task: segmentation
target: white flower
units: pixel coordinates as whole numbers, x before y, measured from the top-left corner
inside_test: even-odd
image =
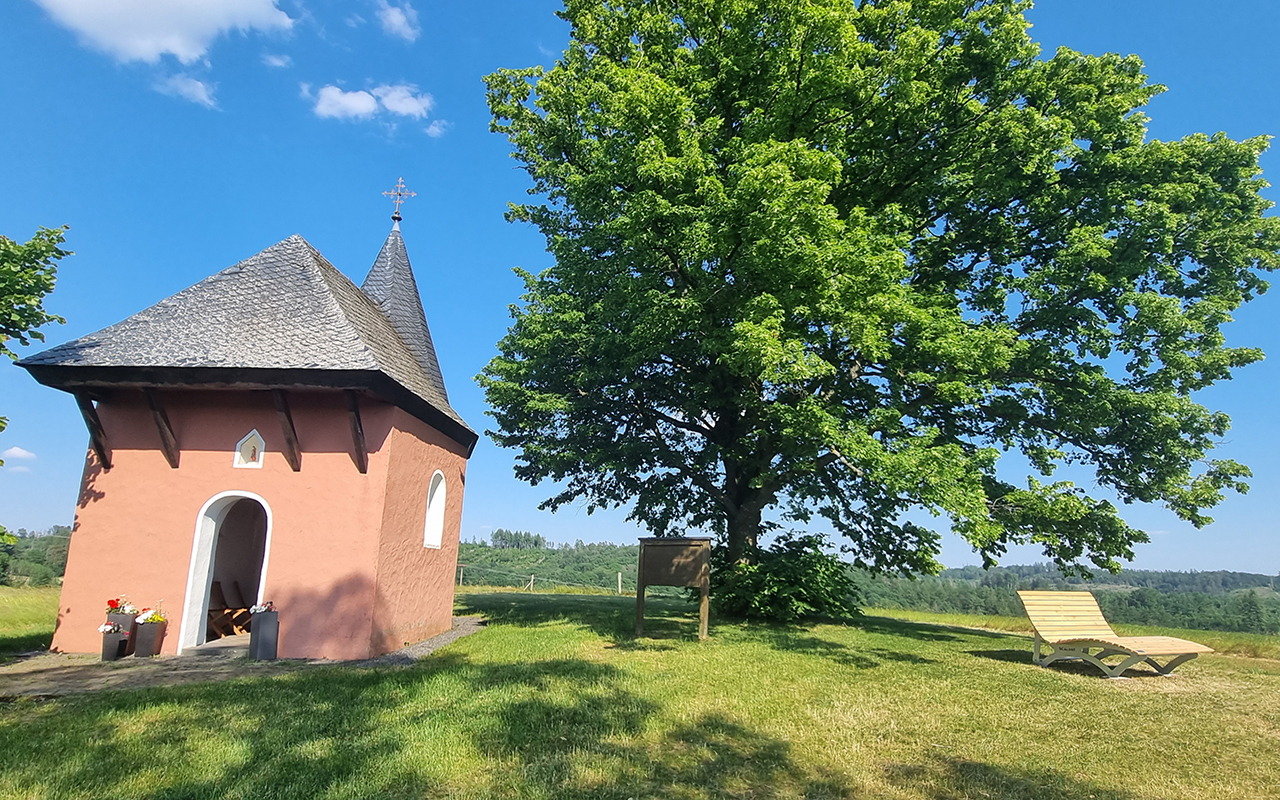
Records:
[[[118,623],[104,623],[103,625],[99,626],[98,631],[103,634],[119,633],[122,629]]]

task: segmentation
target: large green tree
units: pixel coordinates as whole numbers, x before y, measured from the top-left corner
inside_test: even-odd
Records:
[[[921,508],[963,536],[992,563],[1011,543],[1037,543],[1059,565],[1114,569],[1146,535],[1126,524],[1112,504],[1052,475],[1063,464],[1083,466],[1123,502],[1161,503],[1198,527],[1227,490],[1245,491],[1246,466],[1210,457],[1230,421],[1192,400],[1194,393],[1263,356],[1257,349],[1226,347],[1221,329],[1237,306],[1267,289],[1259,274],[1278,263],[1280,220],[1266,216],[1258,160],[1267,140],[1196,134],[1174,142],[1148,140],[1142,107],[1164,88],[1149,81],[1138,58],[1042,52],[1027,34],[1026,3],[1001,0],[567,0],[570,47],[551,69],[504,69],[486,77],[494,130],[506,134],[532,183],[533,202],[511,206],[510,219],[534,223],[544,235],[556,264],[539,275],[522,272],[527,288],[499,352],[480,376],[497,421],[496,442],[519,450],[518,477],[562,483],[545,508],[581,501],[589,509],[630,505],[632,516],[660,534],[692,524],[721,533],[734,557],[748,557],[770,518],[827,519],[860,565],[933,571],[940,538]]]
[[[28,345],[32,339],[43,341],[45,336],[36,329],[53,322],[64,323],[61,317],[45,312],[42,299],[54,289],[56,278],[56,262],[70,253],[61,249],[65,228],[57,229],[40,228],[32,239],[23,245],[0,234],[0,355],[16,360],[18,356],[8,345],[15,338],[21,345]],[[0,525],[0,542],[12,540]],[[7,427],[8,419],[0,415],[0,433]]]

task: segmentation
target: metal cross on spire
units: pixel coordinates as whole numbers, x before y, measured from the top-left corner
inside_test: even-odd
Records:
[[[382,195],[392,198],[395,205],[395,210],[392,216],[393,221],[398,222],[402,219],[399,210],[400,206],[407,198],[416,196],[416,192],[406,190],[404,181],[400,176],[394,189],[390,191],[384,191]]]

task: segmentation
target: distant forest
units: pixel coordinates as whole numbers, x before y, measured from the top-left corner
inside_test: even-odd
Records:
[[[19,540],[11,545],[0,544],[0,585],[15,585],[46,586],[57,582],[64,575],[71,532],[71,528],[67,526],[54,526],[48,530],[30,531],[21,528],[12,532]]]
[[[1100,574],[1091,581],[1064,576],[1052,566],[1041,564],[984,569],[976,566],[944,570],[940,575],[910,578],[855,574],[864,607],[1015,616],[1024,614],[1015,592],[1020,589],[1092,590],[1111,623],[1266,633],[1280,633],[1280,576],[1221,571],[1189,572],[1126,570],[1118,575]],[[532,574],[535,588],[561,586],[616,590],[618,572],[623,574],[623,590],[635,591],[638,546],[581,542],[556,546],[537,534],[499,529],[492,533],[489,542],[463,542],[459,554],[463,584],[526,587]]]
[[[542,536],[525,532],[496,529],[491,533],[489,543],[478,540],[460,543],[459,559],[461,579],[464,585],[527,586],[532,575],[535,591],[540,587],[562,587],[617,591],[618,573],[622,573],[622,591],[633,593],[637,587],[638,545],[619,545],[608,543],[585,543],[580,540],[571,545],[550,543]],[[681,593],[677,588],[655,587],[647,592],[658,595]]]
[[[1280,576],[1220,571],[1202,572],[1124,571],[1117,575],[1100,574],[1090,581],[1061,575],[1052,565],[1042,565],[998,567],[987,570],[975,566],[944,570],[940,575],[915,578],[858,576],[865,606],[941,612],[1021,616],[1023,612],[1015,591],[1022,589],[1090,590],[1095,594],[1109,622],[1273,634],[1280,632]]]

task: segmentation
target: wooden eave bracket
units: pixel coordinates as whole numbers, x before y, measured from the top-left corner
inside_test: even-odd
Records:
[[[90,434],[91,445],[101,465],[106,472],[112,468],[112,455],[105,432],[92,401],[89,395],[85,392],[75,392],[74,397]]]
[[[272,389],[272,396],[278,415],[285,443],[284,454],[293,471],[300,472],[301,468],[301,452],[294,424],[289,406],[286,391],[279,389]]]
[[[354,390],[344,390],[347,401],[351,431],[353,440],[355,460],[360,474],[367,474],[368,462],[367,447],[360,414],[358,396]]]
[[[152,388],[144,388],[144,393],[159,434],[162,451],[171,468],[175,469],[179,468],[179,461],[180,451],[169,419],[163,405],[158,391]]]

